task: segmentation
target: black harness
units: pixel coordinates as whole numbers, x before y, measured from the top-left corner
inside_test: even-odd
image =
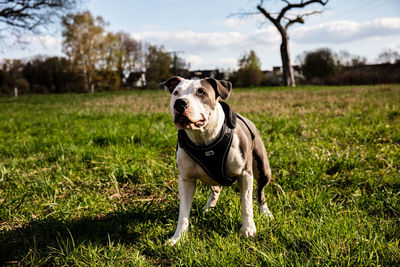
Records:
[[[222,128],[214,142],[206,146],[198,146],[191,141],[184,130],[178,130],[178,144],[193,160],[197,162],[210,177],[219,184],[225,186],[229,186],[237,181],[237,177],[228,177],[226,173],[226,161],[228,153],[232,143],[233,135],[233,130],[237,124],[237,118],[243,121],[249,130],[253,140],[254,140],[254,135],[247,124],[241,116],[237,114],[224,102],[219,102],[221,105],[225,114],[225,119]]]

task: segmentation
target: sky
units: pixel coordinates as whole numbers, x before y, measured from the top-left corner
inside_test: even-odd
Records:
[[[190,64],[191,70],[204,69],[237,69],[239,58],[251,50],[255,51],[261,62],[263,70],[270,70],[274,66],[280,66],[281,62],[279,49],[280,43],[280,35],[273,25],[261,15],[244,16],[243,13],[255,13],[258,0],[100,0],[86,0],[81,6],[81,10],[88,10],[95,16],[102,16],[108,24],[106,30],[112,32],[125,31],[137,40],[164,47],[166,51],[176,52]],[[330,0],[325,7],[313,3],[307,11],[322,10],[322,13],[306,17],[304,24],[296,24],[289,28],[291,60],[296,64],[296,56],[306,51],[310,51],[320,48],[329,48],[335,52],[345,50],[352,54],[367,58],[368,63],[376,63],[378,55],[384,50],[390,49],[400,51],[400,0]],[[10,46],[0,52],[0,60],[6,58],[17,58],[28,59],[36,55],[63,56],[61,46],[62,41],[61,32],[52,35],[34,36],[27,35],[23,37],[28,44],[25,49]],[[264,0],[264,8],[269,11],[279,11],[283,1],[275,0]],[[295,12],[290,13],[293,17]]]

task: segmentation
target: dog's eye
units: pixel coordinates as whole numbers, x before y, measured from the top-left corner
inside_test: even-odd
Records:
[[[177,96],[178,95],[178,91],[175,90],[173,93],[174,96]]]
[[[198,94],[196,95],[202,96],[206,95],[206,92],[201,88],[199,88],[196,93]]]

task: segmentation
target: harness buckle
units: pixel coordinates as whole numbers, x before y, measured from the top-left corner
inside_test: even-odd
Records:
[[[214,151],[212,150],[208,151],[206,151],[205,154],[205,156],[213,156],[214,155]]]

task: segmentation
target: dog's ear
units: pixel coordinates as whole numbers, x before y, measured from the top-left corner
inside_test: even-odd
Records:
[[[163,86],[167,87],[171,94],[177,86],[177,85],[184,79],[178,76],[173,76],[175,77],[172,77],[166,81],[163,82],[158,85],[159,87],[163,87]]]
[[[231,82],[223,80],[217,80],[213,78],[206,78],[205,80],[212,86],[215,91],[216,95],[216,97],[220,96],[223,100],[226,100],[229,96],[232,90],[232,86]]]

